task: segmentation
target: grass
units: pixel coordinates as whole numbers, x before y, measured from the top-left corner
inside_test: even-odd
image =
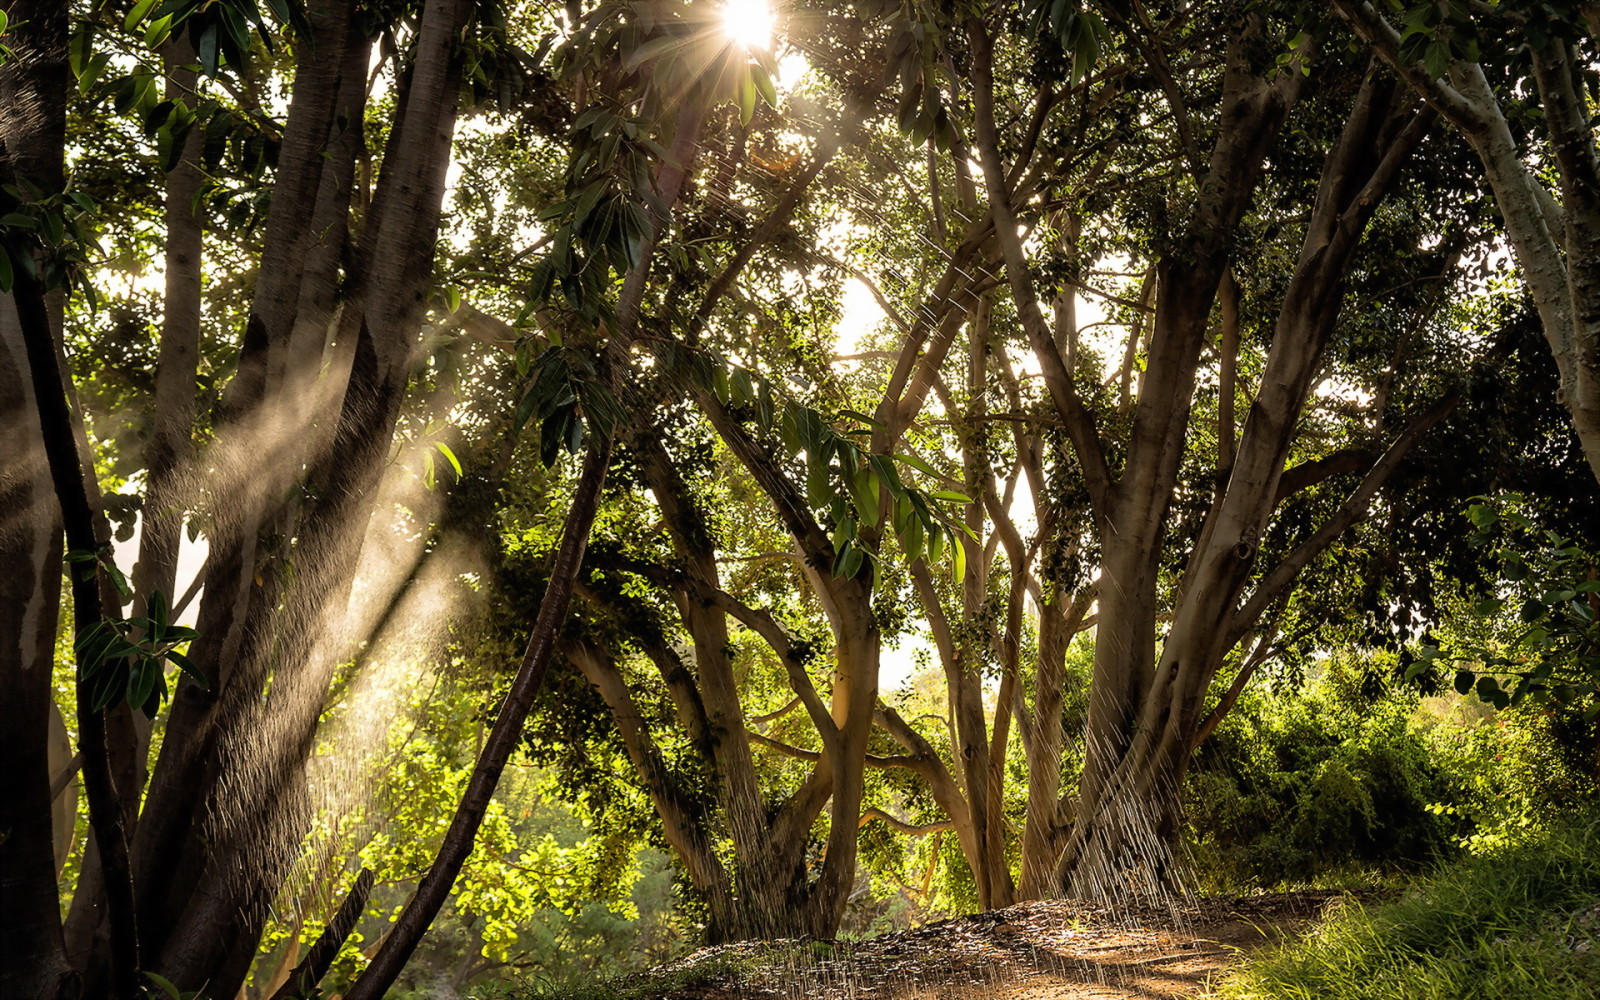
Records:
[[[1457,862],[1395,902],[1368,908],[1352,905],[1334,914],[1308,936],[1250,956],[1211,997],[1221,1000],[1591,1000],[1600,996],[1600,816],[1589,816],[1495,852]]]

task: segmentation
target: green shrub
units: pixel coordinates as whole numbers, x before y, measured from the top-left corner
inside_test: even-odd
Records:
[[[1353,906],[1336,913],[1306,937],[1254,955],[1238,968],[1213,996],[1219,1000],[1463,1000],[1589,1000],[1600,995],[1600,817],[1593,813],[1515,843],[1456,863],[1398,901],[1369,909]]]
[[[1462,820],[1437,807],[1450,799],[1455,785],[1410,719],[1416,698],[1397,694],[1363,698],[1348,681],[1344,668],[1336,662],[1313,684],[1278,694],[1265,691],[1248,693],[1197,755],[1186,788],[1191,853],[1203,887],[1220,889],[1365,880],[1372,871],[1396,872],[1422,867],[1451,851]]]
[[[1514,841],[1543,826],[1551,816],[1574,811],[1596,801],[1592,726],[1573,714],[1528,704],[1497,711],[1474,698],[1448,694],[1422,700],[1417,715],[1417,726],[1426,739],[1435,760],[1458,787],[1453,797],[1438,808],[1461,818],[1464,844],[1469,851],[1478,852]]]

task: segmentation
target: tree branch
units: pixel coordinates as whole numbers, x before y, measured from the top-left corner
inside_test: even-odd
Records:
[[[921,836],[941,831],[954,830],[955,824],[948,819],[924,824],[913,824],[899,819],[876,807],[870,807],[861,814],[857,829],[863,828],[873,820],[881,821],[898,832],[913,836]]]
[[[1367,473],[1362,481],[1336,513],[1320,529],[1294,549],[1267,574],[1234,618],[1226,642],[1229,647],[1237,643],[1266,609],[1293,581],[1311,560],[1365,515],[1371,499],[1422,436],[1452,413],[1461,399],[1461,392],[1451,393],[1412,420]]]
[[[1331,0],[1335,9],[1361,38],[1371,46],[1389,67],[1441,114],[1465,131],[1479,131],[1487,126],[1479,108],[1442,79],[1432,78],[1420,66],[1401,62],[1398,56],[1400,35],[1371,4],[1362,0]]]
[[[1279,480],[1277,493],[1272,503],[1273,510],[1289,497],[1338,475],[1370,468],[1379,456],[1369,448],[1352,448],[1340,449],[1320,458],[1303,462],[1284,471]]]
[[[695,591],[701,598],[758,634],[773,650],[783,663],[792,689],[804,705],[813,724],[827,746],[837,737],[838,728],[805,668],[803,658],[782,627],[766,609],[752,609],[723,590],[699,586]]]

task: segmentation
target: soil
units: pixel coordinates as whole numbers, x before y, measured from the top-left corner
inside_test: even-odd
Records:
[[[1371,894],[1311,891],[1241,897],[1184,898],[1161,906],[1119,906],[1115,910],[1068,900],[1039,901],[935,923],[858,942],[751,942],[705,949],[670,968],[685,985],[661,996],[661,1000],[1126,1000],[1172,1000],[1197,996],[1243,953],[1304,928],[1328,909]]]

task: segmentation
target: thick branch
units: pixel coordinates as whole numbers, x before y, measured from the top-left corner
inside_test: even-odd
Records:
[[[766,609],[754,609],[744,604],[724,591],[708,589],[698,592],[704,600],[754,631],[770,646],[784,664],[791,688],[804,705],[813,724],[828,745],[837,736],[838,728],[805,668],[802,656],[781,626]]]
[[[1371,4],[1362,0],[1332,0],[1333,6],[1362,39],[1368,43],[1389,66],[1432,106],[1453,123],[1465,131],[1481,130],[1487,125],[1479,108],[1443,80],[1431,77],[1420,65],[1402,62],[1398,56],[1400,35]]]
[[[913,836],[921,836],[941,831],[953,830],[956,826],[951,820],[945,820],[922,824],[913,824],[899,819],[876,807],[871,807],[863,811],[858,824],[858,829],[863,828],[873,820],[881,821],[898,832]]]
[[[1039,299],[1026,259],[1000,153],[994,114],[994,87],[992,73],[993,43],[986,27],[975,18],[969,22],[967,33],[972,48],[975,136],[988,195],[996,239],[1000,245],[1016,308],[1021,316],[1032,349],[1041,364],[1048,391],[1065,424],[1079,458],[1097,513],[1104,518],[1112,478],[1093,417],[1079,396],[1075,384],[1039,306]]]
[[[292,1000],[319,995],[316,987],[326,975],[341,948],[363,914],[376,877],[370,869],[363,867],[335,915],[325,928],[306,957],[290,974],[287,979],[273,995],[271,1000]]]
[[[1379,457],[1369,448],[1343,448],[1317,459],[1304,462],[1285,470],[1279,479],[1277,493],[1272,504],[1273,509],[1290,497],[1338,475],[1368,469]]]
[[[1451,414],[1461,399],[1460,392],[1453,392],[1413,419],[1379,459],[1337,512],[1316,532],[1293,550],[1266,575],[1250,598],[1235,616],[1229,631],[1228,646],[1236,644],[1267,608],[1317,555],[1365,515],[1372,498],[1417,442],[1433,427]]]

